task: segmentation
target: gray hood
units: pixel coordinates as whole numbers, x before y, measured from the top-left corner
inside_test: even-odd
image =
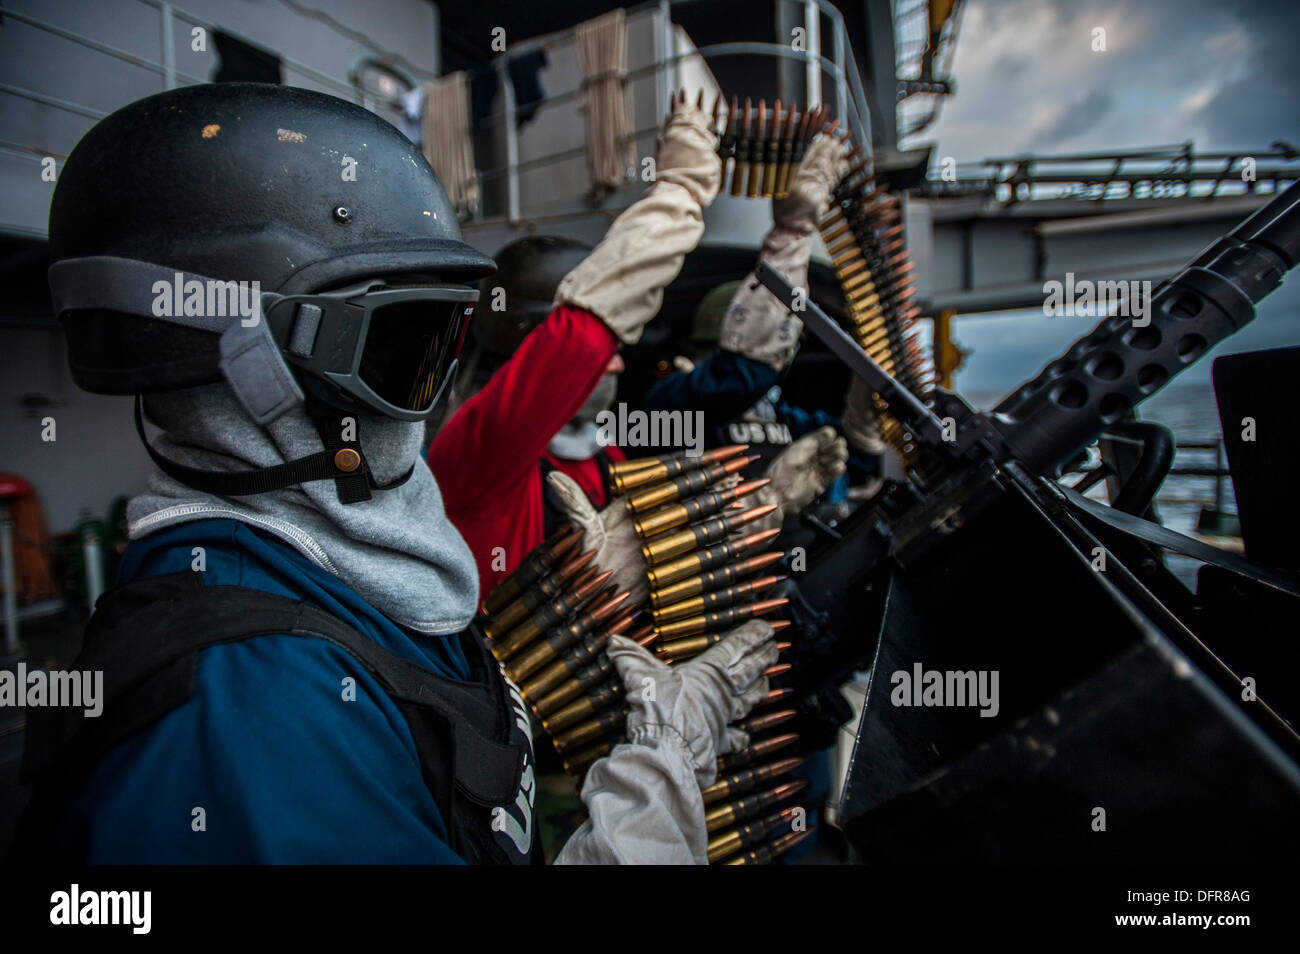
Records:
[[[346,505],[339,502],[333,480],[320,480],[259,495],[225,498],[197,491],[155,471],[146,492],[130,500],[127,513],[132,540],[180,523],[223,517],[239,520],[282,539],[353,588],[364,599],[396,623],[421,633],[446,634],[462,630],[475,614],[478,586],[473,554],[445,514],[437,483],[419,453],[424,425],[358,413],[357,420],[361,448],[379,484],[394,480],[415,464],[411,478],[398,488],[373,492],[372,500]],[[321,451],[323,442],[301,405],[263,429],[247,417],[225,383],[145,397],[146,418],[164,431],[150,440],[162,455],[182,465],[217,471],[235,471],[275,465]]]

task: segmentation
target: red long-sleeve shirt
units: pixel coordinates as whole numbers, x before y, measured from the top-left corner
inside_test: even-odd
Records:
[[[581,309],[560,305],[526,339],[483,389],[459,408],[436,435],[426,459],[440,486],[446,512],[473,552],[479,571],[480,601],[544,539],[544,508],[540,461],[544,456],[558,469],[572,476],[598,507],[605,505],[605,492],[595,460],[569,461],[547,454],[547,444],[587,401],[619,345],[619,340],[595,315]],[[606,449],[613,460],[624,457],[613,447]]]

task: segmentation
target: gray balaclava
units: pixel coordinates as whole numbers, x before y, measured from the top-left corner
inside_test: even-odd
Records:
[[[398,488],[376,491],[369,501],[340,504],[333,480],[314,481],[264,494],[226,498],[195,490],[161,473],[154,472],[147,490],[128,504],[129,535],[133,540],[168,526],[203,519],[232,518],[279,537],[336,576],[392,621],[421,633],[444,634],[461,631],[475,614],[478,586],[475,564],[468,546],[446,516],[438,486],[419,452],[424,425],[357,413],[359,445],[379,484],[391,481],[415,464],[411,477]],[[227,385],[219,383],[145,397],[146,417],[164,431],[153,441],[161,454],[182,465],[225,472],[277,465],[322,450],[322,440],[302,405],[263,428],[247,416]]]
[[[617,394],[618,374],[607,373],[601,377],[591,395],[575,415],[549,442],[548,449],[554,456],[569,460],[584,460],[593,456],[602,447],[597,419],[600,413],[611,408]]]

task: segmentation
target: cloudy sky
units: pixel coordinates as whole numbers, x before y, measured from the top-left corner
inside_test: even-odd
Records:
[[[1300,0],[966,0],[953,68],[957,91],[945,105],[938,121],[919,138],[937,143],[936,154],[964,162],[1017,153],[1054,154],[1176,144],[1191,139],[1199,152],[1267,147],[1279,138],[1300,146]],[[956,337],[976,352],[956,379],[960,390],[995,389],[1028,378],[1081,332],[1077,325],[1047,320],[1010,315],[957,319]],[[1220,346],[1215,353],[1300,343],[1300,272],[1261,305],[1256,322]],[[1209,359],[1204,359],[1183,377],[1209,381]],[[1095,28],[1105,28],[1106,52],[1092,51]]]

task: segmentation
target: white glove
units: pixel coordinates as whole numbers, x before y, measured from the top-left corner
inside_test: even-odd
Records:
[[[796,513],[815,499],[846,471],[849,453],[847,442],[829,425],[803,436],[794,442],[769,464],[765,474],[772,482],[755,493],[755,505],[772,504],[777,509],[753,524],[754,531],[780,527],[786,517]]]
[[[718,644],[689,663],[668,667],[630,640],[612,636],[608,651],[627,689],[629,743],[617,746],[610,755],[597,761],[588,772],[580,794],[590,816],[563,847],[556,864],[707,864],[707,834],[701,788],[716,780],[716,758],[748,743],[745,733],[726,724],[744,716],[768,693],[768,679],[761,673],[778,658],[774,635],[768,622],[753,619],[734,630]]]
[[[744,747],[749,741],[745,732],[728,724],[742,718],[767,695],[769,687],[763,671],[777,660],[778,651],[771,626],[764,620],[751,620],[733,629],[715,646],[686,663],[670,667],[632,641],[620,636],[611,637],[607,652],[624,683],[630,708],[627,723],[628,739],[635,744],[646,738],[671,734],[680,740],[691,757],[693,769],[701,789],[716,781],[716,758]]]
[[[841,427],[853,448],[864,453],[879,455],[883,453],[886,445],[882,438],[876,414],[871,391],[859,377],[853,375],[845,397],[845,404],[841,422]]]
[[[610,582],[617,584],[620,592],[625,591],[631,594],[629,606],[642,602],[648,597],[649,585],[645,560],[641,550],[641,541],[635,531],[631,516],[622,500],[616,500],[601,511],[596,510],[583,490],[567,474],[553,470],[547,477],[548,483],[560,500],[560,504],[571,521],[583,531],[582,551],[595,549],[594,565],[602,571],[613,570]]]
[[[716,196],[721,185],[722,163],[717,153],[718,138],[712,127],[712,120],[709,114],[680,98],[674,102],[672,111],[659,133],[655,169],[656,182],[671,182],[684,188],[701,209],[708,207]]]
[[[813,232],[829,206],[832,188],[847,172],[849,164],[841,141],[833,136],[821,136],[811,144],[799,166],[787,197],[773,200],[773,227],[765,237],[759,258],[782,275],[793,287],[807,289],[808,264],[811,253]],[[734,295],[722,322],[719,341],[722,348],[780,371],[793,357],[804,325],[750,273]]]
[[[553,304],[577,306],[598,316],[626,345],[638,342],[643,327],[660,311],[663,289],[676,278],[686,254],[695,248],[704,230],[701,211],[715,198],[721,181],[721,161],[717,154],[717,141],[709,115],[689,103],[675,101],[673,111],[660,134],[654,183],[637,202],[626,209],[614,220],[601,243],[559,283]]]
[[[848,172],[849,164],[842,140],[834,136],[821,135],[811,143],[799,165],[787,196],[773,199],[774,230],[783,230],[810,237],[828,210],[833,189]]]

